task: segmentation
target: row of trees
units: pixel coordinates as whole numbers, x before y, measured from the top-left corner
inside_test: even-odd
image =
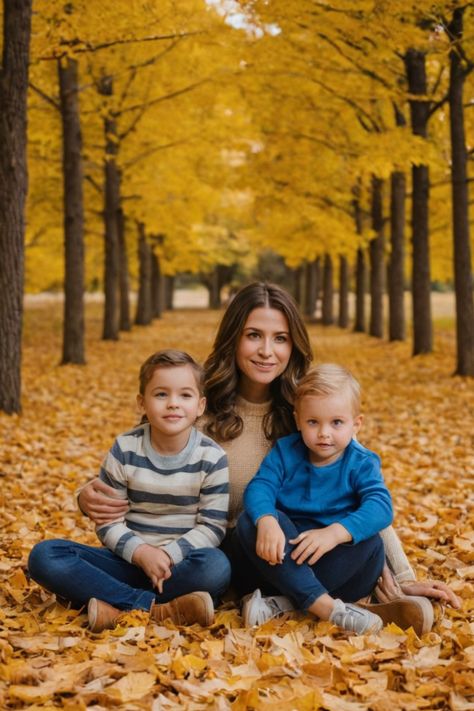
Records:
[[[457,373],[474,376],[474,318],[467,165],[471,156],[465,134],[474,132],[470,95],[473,87],[473,3],[447,2],[366,1],[260,0],[238,3],[164,0],[157,9],[145,1],[86,4],[82,1],[38,3],[33,14],[31,0],[3,0],[3,53],[0,88],[3,110],[0,126],[0,246],[7,257],[0,266],[0,317],[3,330],[0,348],[0,408],[12,413],[20,408],[20,356],[24,249],[26,245],[26,285],[33,290],[65,284],[63,362],[84,363],[84,289],[102,283],[105,295],[103,338],[114,339],[131,326],[129,294],[131,283],[139,292],[136,322],[144,324],[163,310],[165,278],[180,272],[200,273],[217,306],[219,287],[237,271],[250,271],[261,251],[271,248],[304,276],[307,314],[314,312],[318,280],[327,296],[332,293],[332,276],[337,264],[341,309],[338,323],[347,325],[347,297],[350,270],[355,271],[356,330],[365,330],[364,295],[368,275],[370,286],[369,334],[383,337],[382,297],[387,283],[389,295],[389,339],[405,338],[403,290],[411,282],[415,355],[432,350],[431,280],[454,280],[457,306]],[[26,238],[24,243],[26,114],[29,120],[28,162],[30,177]],[[332,299],[326,296],[322,316],[329,323]]]

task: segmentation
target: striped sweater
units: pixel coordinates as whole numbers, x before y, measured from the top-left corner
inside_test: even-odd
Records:
[[[150,427],[147,422],[118,437],[104,460],[100,473],[100,479],[116,489],[117,497],[129,500],[130,508],[125,517],[112,523],[97,526],[96,531],[100,541],[117,555],[130,562],[137,547],[144,543],[163,548],[175,564],[185,558],[192,549],[218,546],[224,536],[227,524],[228,500],[228,471],[227,458],[223,449],[210,438],[193,428],[188,443],[184,449],[176,455],[168,456],[161,455],[153,449],[150,437]]]

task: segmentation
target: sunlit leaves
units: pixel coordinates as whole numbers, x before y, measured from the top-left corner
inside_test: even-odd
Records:
[[[32,545],[43,538],[64,537],[92,544],[97,543],[92,524],[76,510],[74,488],[96,474],[101,459],[116,434],[136,423],[135,398],[139,365],[151,353],[161,347],[185,348],[202,361],[209,350],[220,314],[206,312],[175,311],[150,327],[127,332],[119,343],[100,342],[100,308],[96,303],[88,305],[88,366],[57,366],[61,307],[44,301],[27,309],[23,375],[24,403],[22,416],[1,416],[0,460],[2,523],[0,546],[0,704],[2,708],[118,708],[174,711],[315,710],[348,711],[449,708],[464,711],[472,702],[474,579],[472,480],[474,465],[472,441],[472,387],[467,380],[449,376],[454,341],[452,331],[440,328],[435,353],[414,360],[406,343],[381,344],[368,336],[309,326],[317,361],[338,361],[350,367],[363,385],[365,421],[360,440],[380,453],[396,509],[395,526],[419,578],[432,577],[449,582],[464,601],[461,612],[436,605],[434,630],[419,640],[412,630],[402,631],[391,624],[378,636],[353,637],[303,615],[290,615],[250,630],[244,629],[238,609],[232,601],[219,609],[212,629],[149,625],[144,611],[127,614],[115,631],[94,635],[86,631],[84,611],[67,610],[25,576],[27,557]],[[435,314],[448,298],[435,299]]]

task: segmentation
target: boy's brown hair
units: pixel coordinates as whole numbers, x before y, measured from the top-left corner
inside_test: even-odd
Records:
[[[203,368],[187,353],[183,351],[172,349],[164,349],[154,353],[142,364],[139,374],[139,394],[144,395],[146,387],[152,378],[155,371],[160,368],[176,367],[188,365],[192,368],[200,395],[203,395]]]

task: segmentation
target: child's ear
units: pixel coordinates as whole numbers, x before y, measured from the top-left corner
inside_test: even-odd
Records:
[[[206,399],[203,395],[199,400],[197,411],[197,418],[201,416],[204,413],[206,405]]]
[[[358,433],[362,425],[363,421],[363,416],[364,415],[360,414],[358,416],[354,418],[354,434]]]
[[[294,410],[293,413],[295,420],[298,431],[300,431],[301,428],[300,427],[299,421],[298,414],[296,410]]]
[[[143,396],[139,393],[136,397],[136,401],[138,410],[140,414],[144,414],[144,400]]]

